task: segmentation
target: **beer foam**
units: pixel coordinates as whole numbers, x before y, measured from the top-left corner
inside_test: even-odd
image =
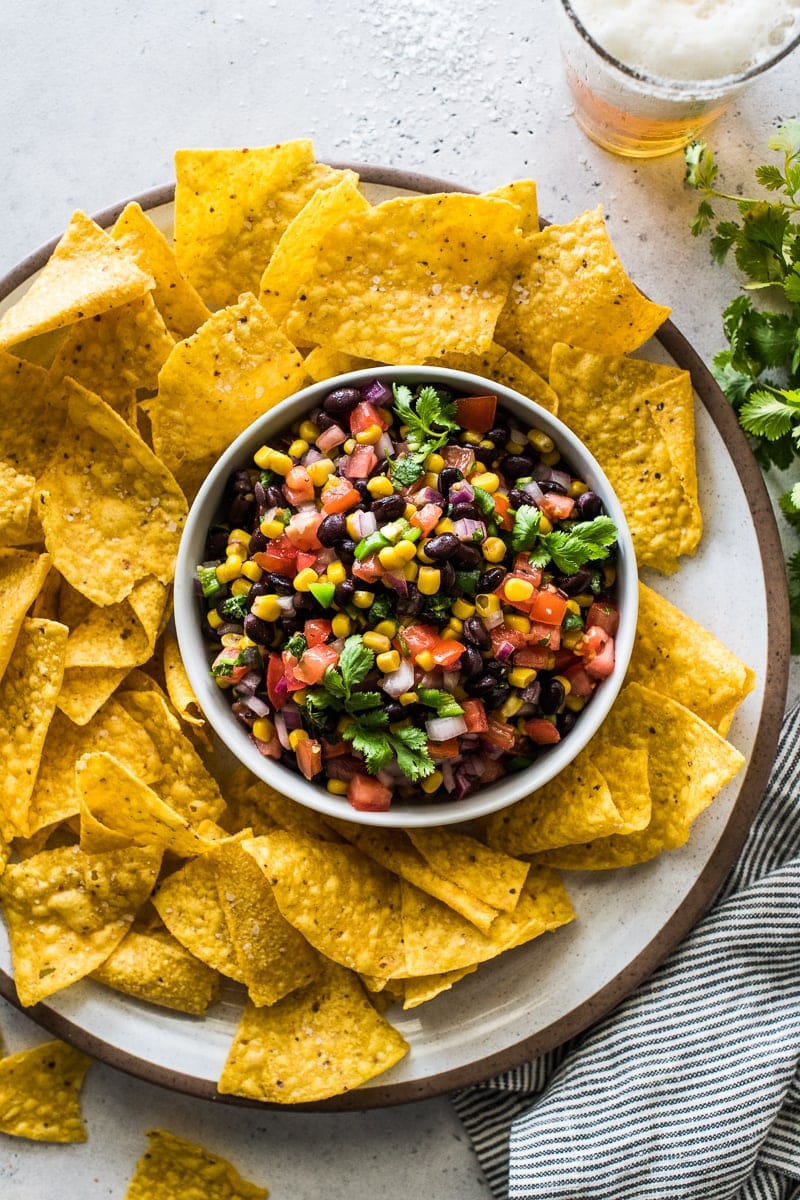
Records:
[[[574,11],[594,40],[620,62],[649,74],[676,80],[708,80],[749,70],[767,60],[800,33],[800,0],[571,0]]]

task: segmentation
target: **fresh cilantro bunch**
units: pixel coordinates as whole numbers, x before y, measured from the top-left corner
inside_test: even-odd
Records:
[[[516,512],[511,533],[511,548],[517,552],[528,552],[532,566],[542,568],[552,561],[558,571],[564,574],[575,574],[586,562],[601,560],[608,557],[610,547],[617,538],[617,528],[609,517],[603,516],[546,533],[540,532],[541,511],[533,505],[522,505]]]
[[[750,437],[756,459],[762,467],[797,471],[800,454],[800,120],[791,120],[777,130],[767,146],[782,157],[782,165],[766,164],[756,168],[755,179],[770,193],[780,193],[782,198],[748,198],[719,191],[715,185],[719,169],[712,151],[701,141],[686,148],[686,184],[703,194],[690,229],[696,237],[707,232],[716,218],[713,202],[721,200],[736,207],[738,218],[717,221],[709,243],[714,260],[722,265],[731,252],[746,281],[742,292],[723,311],[723,329],[729,346],[714,357],[711,371],[736,410],[740,424]],[[788,569],[792,614],[792,651],[800,653],[800,550],[789,558]],[[780,507],[788,522],[800,533],[800,479],[779,498]],[[750,293],[768,288],[777,303],[773,310],[754,306]]]
[[[309,690],[305,703],[307,717],[311,726],[321,731],[332,716],[349,718],[342,734],[364,758],[368,772],[375,775],[394,761],[403,773],[413,782],[426,778],[434,772],[435,766],[427,750],[425,730],[411,727],[390,731],[384,692],[359,689],[373,666],[375,656],[359,634],[347,638],[336,666],[328,667],[322,679],[322,688]]]
[[[456,404],[434,386],[426,385],[419,389],[416,397],[406,385],[394,384],[394,410],[400,423],[407,428],[406,442],[408,451],[390,465],[391,480],[398,486],[411,486],[424,472],[424,463],[428,455],[438,450],[447,440],[450,433],[460,429],[456,416]]]

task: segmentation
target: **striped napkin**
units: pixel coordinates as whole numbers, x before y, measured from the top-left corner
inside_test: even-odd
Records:
[[[786,717],[767,793],[743,850],[713,908],[647,982],[588,1032],[541,1058],[453,1096],[453,1104],[471,1138],[494,1196],[507,1200],[800,1200],[800,703]]]

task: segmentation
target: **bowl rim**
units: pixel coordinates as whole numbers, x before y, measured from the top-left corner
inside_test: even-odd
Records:
[[[257,778],[318,813],[369,826],[415,828],[455,824],[487,816],[510,805],[548,783],[571,763],[604,721],[621,688],[634,643],[638,605],[638,572],[631,534],[621,505],[602,467],[574,432],[562,421],[522,393],[480,375],[442,366],[381,365],[359,369],[307,385],[271,408],[238,435],[216,461],[191,504],[177,554],[174,587],[174,619],[179,648],[189,682],[207,721],[227,750]],[[250,462],[255,450],[317,404],[322,397],[338,386],[357,386],[374,379],[420,383],[443,382],[458,390],[492,392],[528,426],[536,425],[552,436],[570,465],[602,496],[603,502],[618,531],[617,581],[620,624],[615,643],[615,666],[611,675],[602,681],[574,728],[530,767],[477,790],[461,800],[438,801],[416,805],[394,804],[385,812],[361,811],[280,763],[260,754],[235,718],[225,695],[212,681],[208,669],[208,649],[201,630],[193,577],[208,526],[230,470]]]

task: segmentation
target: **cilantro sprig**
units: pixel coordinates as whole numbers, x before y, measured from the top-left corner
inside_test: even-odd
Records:
[[[613,521],[607,516],[602,516],[545,533],[541,531],[541,511],[533,505],[522,505],[516,512],[511,533],[512,550],[528,552],[531,564],[542,569],[551,561],[562,574],[574,574],[588,562],[602,560],[608,557],[610,548],[617,536],[617,530]]]
[[[398,486],[411,486],[424,472],[424,462],[428,455],[438,450],[447,440],[450,433],[461,428],[456,419],[456,405],[443,392],[431,385],[421,386],[415,394],[407,385],[393,384],[394,410],[399,422],[407,428],[406,440],[407,451],[390,465],[391,480]]]
[[[695,237],[711,231],[710,249],[713,260],[722,265],[731,254],[743,276],[742,291],[723,310],[723,330],[729,346],[713,357],[712,373],[730,401],[763,469],[797,470],[800,453],[800,119],[783,124],[769,140],[769,149],[782,157],[782,162],[759,165],[755,172],[756,181],[773,197],[750,198],[717,189],[719,166],[712,151],[704,142],[695,142],[685,150],[686,183],[702,195],[691,229]],[[792,624],[792,651],[800,654],[800,549],[789,556],[788,569]],[[779,496],[779,507],[790,525],[800,533],[800,480]],[[716,220],[715,204],[720,201],[735,208],[739,219]],[[753,296],[767,289],[778,302],[774,310],[753,303]]]
[[[385,694],[375,690],[362,690],[361,686],[374,665],[375,653],[363,643],[362,635],[351,635],[346,640],[337,664],[327,668],[322,679],[322,687],[308,690],[305,702],[307,719],[316,729],[323,730],[333,716],[349,718],[341,734],[364,759],[368,772],[373,775],[394,762],[413,783],[426,778],[436,769],[427,749],[427,739],[423,729],[411,728],[390,729]]]

